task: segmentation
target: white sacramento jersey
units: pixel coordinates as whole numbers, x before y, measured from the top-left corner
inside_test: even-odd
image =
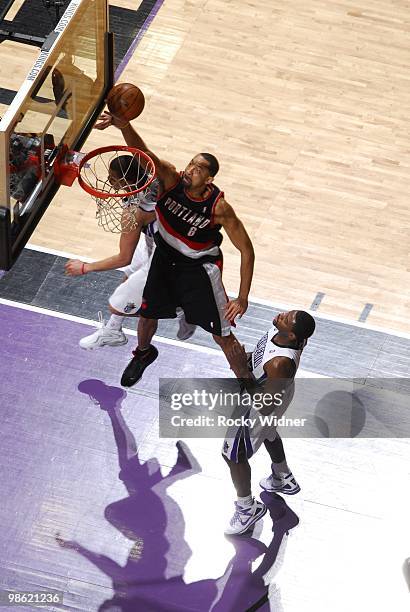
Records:
[[[272,339],[279,331],[274,324],[273,324],[270,330],[267,331],[258,342],[254,350],[250,355],[248,361],[248,366],[254,377],[258,383],[262,383],[267,377],[264,368],[266,363],[276,357],[287,357],[294,361],[297,370],[303,349],[297,349],[276,345]]]
[[[149,187],[144,190],[136,195],[136,198],[139,208],[146,212],[155,212],[155,209],[158,197],[159,191],[159,181],[155,178],[149,186]]]
[[[122,201],[124,207],[136,206],[145,212],[154,212],[156,203],[158,197],[159,183],[158,179],[154,179],[148,188],[132,196],[123,198]],[[158,227],[156,219],[149,223],[142,228],[142,231],[149,240],[151,240],[150,244],[152,247],[154,243],[153,240],[154,234],[158,231]]]

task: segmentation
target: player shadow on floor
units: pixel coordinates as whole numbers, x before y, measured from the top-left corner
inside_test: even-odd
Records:
[[[249,566],[246,571],[244,566],[240,567],[238,563],[235,568],[235,557],[232,561],[235,570],[225,588],[221,598],[216,606],[212,608],[212,612],[220,612],[245,610],[241,605],[246,600],[255,602],[254,609],[262,610],[261,606],[268,601],[268,589],[267,585],[271,585],[269,596],[269,607],[265,609],[279,612],[283,610],[281,602],[280,591],[278,587],[274,588],[274,579],[284,562],[287,539],[290,530],[299,525],[299,519],[295,512],[288,506],[283,498],[276,494],[271,494],[263,492],[260,497],[267,507],[272,523],[273,538],[268,546],[263,545],[263,557],[258,567],[252,572]],[[254,544],[259,541],[251,538],[245,534],[244,536],[230,536],[229,539],[235,547],[239,556],[243,554],[243,547],[247,544]]]
[[[79,390],[87,395],[105,411],[110,419],[118,452],[120,471],[119,476],[127,489],[128,497],[109,504],[105,510],[105,518],[133,543],[125,566],[120,565],[106,555],[95,553],[75,541],[69,541],[57,536],[57,541],[61,547],[74,550],[92,563],[112,580],[114,596],[99,607],[99,611],[124,612],[161,612],[182,611],[245,612],[254,602],[266,600],[267,588],[263,579],[275,563],[284,534],[300,521],[279,496],[266,495],[270,514],[273,522],[273,540],[267,545],[248,535],[230,538],[236,552],[219,579],[207,579],[188,584],[183,579],[185,566],[192,552],[184,538],[185,525],[181,509],[166,491],[170,485],[176,481],[201,472],[201,468],[184,442],[177,442],[178,453],[176,462],[167,476],[162,476],[158,460],[153,458],[141,463],[136,442],[121,413],[121,404],[127,394],[123,389],[108,386],[97,380],[86,380],[79,384]],[[252,563],[262,555],[262,560],[256,571],[252,573]]]

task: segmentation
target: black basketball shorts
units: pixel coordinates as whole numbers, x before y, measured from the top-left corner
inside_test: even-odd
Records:
[[[205,330],[218,336],[226,336],[230,334],[231,323],[225,319],[224,312],[228,299],[223,285],[221,272],[222,260],[188,264],[172,261],[157,248],[154,253],[143,293],[143,300],[138,314],[146,318],[157,319],[176,318],[176,307],[182,307],[187,322],[201,327]]]

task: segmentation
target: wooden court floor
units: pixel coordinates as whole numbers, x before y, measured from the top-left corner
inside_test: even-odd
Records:
[[[135,123],[152,150],[182,168],[196,152],[210,151],[219,157],[221,169],[216,181],[247,227],[254,244],[257,258],[252,296],[308,309],[319,292],[325,294],[318,312],[357,321],[367,303],[372,305],[367,324],[409,332],[410,280],[409,248],[410,218],[407,189],[410,175],[410,145],[409,120],[410,8],[407,0],[339,1],[331,0],[232,1],[222,0],[165,0],[119,80],[136,82],[148,98],[145,111]],[[96,228],[92,203],[76,188],[62,188],[31,239],[32,244],[94,258],[103,258],[115,250],[118,238]],[[233,246],[224,240],[226,289],[236,292],[239,281],[239,257]],[[113,129],[90,136],[86,149],[122,141],[120,133]],[[9,50],[1,44],[0,59]],[[8,54],[9,66],[17,60]],[[128,0],[123,6],[135,6]]]

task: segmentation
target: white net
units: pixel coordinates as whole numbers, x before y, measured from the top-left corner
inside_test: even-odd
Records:
[[[96,214],[97,224],[106,231],[113,233],[127,233],[134,230],[138,226],[136,215],[138,210],[139,198],[135,197],[128,199],[124,198],[110,197],[106,199],[95,198],[97,207]]]
[[[96,216],[99,226],[110,233],[126,233],[135,229],[137,225],[136,215],[141,201],[152,202],[156,201],[158,194],[158,179],[153,180],[155,169],[153,162],[139,151],[110,150],[101,152],[90,158],[81,168],[81,181],[87,186],[99,192],[93,196],[97,205]]]

